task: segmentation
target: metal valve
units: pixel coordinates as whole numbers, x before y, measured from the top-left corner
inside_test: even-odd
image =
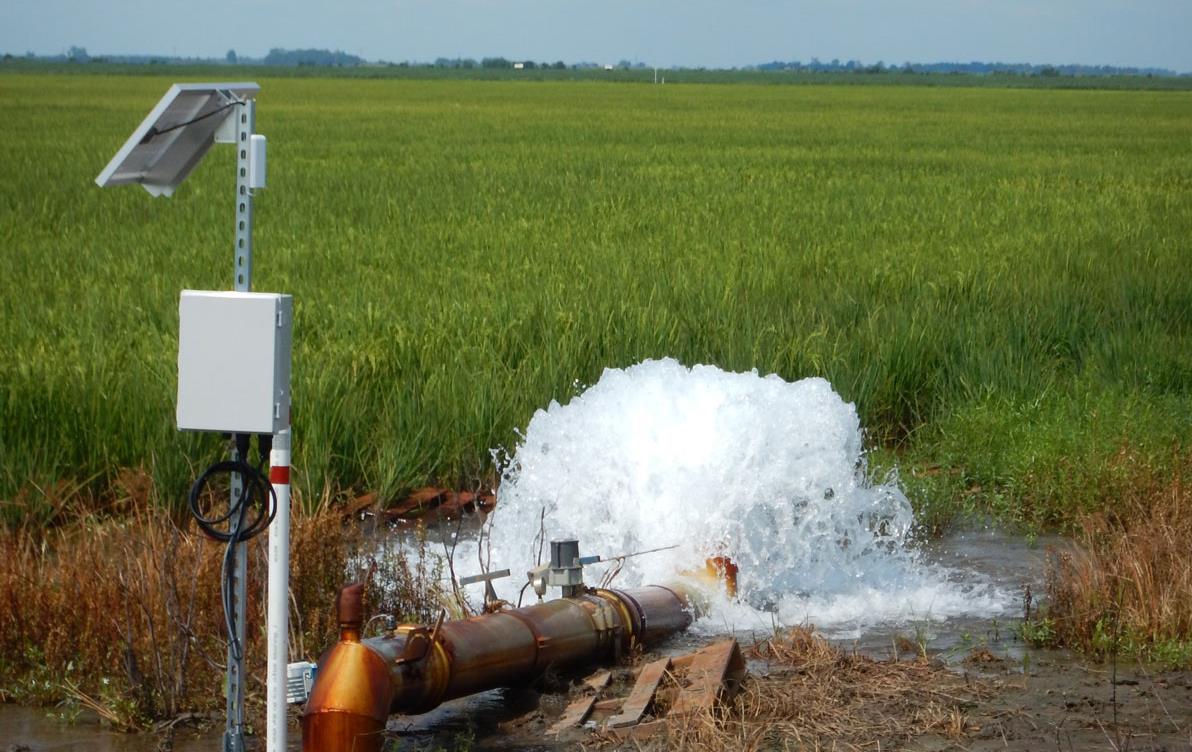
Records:
[[[583,566],[602,561],[600,556],[580,557],[577,539],[550,541],[551,559],[549,564],[540,565],[527,572],[528,582],[541,601],[548,587],[561,587],[563,597],[573,597],[584,593],[587,589],[583,579]]]
[[[510,569],[505,569],[496,571],[459,578],[458,583],[460,587],[483,581],[485,586],[484,607],[484,613],[491,613],[499,610],[508,604],[497,596],[492,584],[493,580],[510,576]]]

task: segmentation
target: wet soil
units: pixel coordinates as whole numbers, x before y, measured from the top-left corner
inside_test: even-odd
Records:
[[[939,653],[932,660],[947,660],[950,670],[987,684],[991,691],[981,701],[963,707],[962,732],[931,733],[904,740],[882,739],[880,750],[900,749],[912,752],[1019,750],[1171,752],[1192,752],[1192,671],[1154,672],[1126,660],[1117,665],[1090,662],[1062,651],[1010,650],[982,645],[963,652]],[[572,683],[560,677],[537,689],[498,690],[450,702],[423,716],[391,718],[388,733],[400,749],[569,750],[590,739],[582,732],[565,741],[548,738],[545,730],[564,712]],[[168,742],[162,734],[120,734],[104,729],[95,718],[81,715],[70,723],[45,710],[3,704],[0,708],[0,752],[32,752],[78,750],[148,752],[170,749],[179,752],[219,749],[219,729],[177,728]],[[292,724],[290,749],[300,748],[300,731],[296,723]],[[760,674],[765,669],[753,663],[751,670]],[[860,748],[879,749],[876,741]],[[623,687],[629,672],[623,669]]]
[[[1031,659],[1023,671],[1023,664],[993,660],[972,672],[993,682],[996,690],[992,697],[968,711],[964,736],[954,739],[933,735],[918,737],[901,748],[911,751],[968,750],[975,752],[998,750],[1102,750],[1146,752],[1192,751],[1192,671],[1153,673],[1138,665],[1092,664],[1055,651],[1028,653]]]
[[[1029,649],[1017,638],[1017,615],[932,621],[859,631],[827,630],[835,646],[881,660],[917,661],[924,654],[954,674],[983,684],[979,700],[959,704],[957,723],[945,733],[929,733],[907,738],[882,738],[836,749],[903,750],[914,752],[1014,750],[1072,752],[1083,750],[1192,752],[1192,671],[1156,673],[1123,659],[1116,667],[1062,652]],[[566,677],[552,677],[536,688],[498,690],[452,701],[421,717],[393,716],[388,726],[393,748],[404,750],[578,750],[582,741],[549,739],[545,730],[559,717],[576,690]],[[146,752],[209,752],[220,748],[221,722],[200,730],[179,726],[168,739],[164,734],[120,734],[104,729],[95,715],[81,714],[69,723],[50,710],[0,704],[0,752],[30,752],[80,750]],[[949,536],[925,546],[930,559],[1017,593],[1029,586],[1039,593],[1047,548],[1067,545],[1062,539],[1027,541],[992,530],[978,529]],[[717,638],[687,632],[662,647],[661,653],[673,655],[692,651]],[[301,749],[297,710],[293,710],[289,749]],[[742,632],[735,635],[743,646],[767,634]],[[760,677],[768,672],[767,667],[753,662],[749,670]],[[627,694],[628,670],[618,676]],[[258,740],[250,740],[250,749],[264,749]],[[776,747],[800,748],[791,740]],[[772,674],[766,681],[782,681]]]
[[[903,750],[907,752],[990,752],[998,750],[1077,752],[1083,750],[1106,750],[1112,752],[1192,752],[1192,671],[1153,672],[1136,664],[1114,666],[1081,660],[1063,651],[1017,651],[1028,660],[1004,658],[985,648],[976,648],[949,669],[989,688],[981,701],[964,706],[958,727],[945,733],[926,733],[907,739],[876,739],[840,749]],[[593,742],[589,733],[570,735],[571,741],[550,743],[544,732],[562,713],[566,697],[544,695],[539,708],[498,723],[495,735],[472,737],[474,749],[580,749],[580,741]],[[786,740],[783,749],[804,749],[791,740]]]

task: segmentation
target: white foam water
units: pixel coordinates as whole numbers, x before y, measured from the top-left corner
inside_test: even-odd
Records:
[[[686,367],[672,359],[650,360],[625,369],[606,369],[598,382],[565,404],[554,402],[533,416],[513,457],[507,461],[489,531],[492,565],[523,573],[537,562],[540,526],[548,540],[572,537],[580,540],[581,553],[607,557],[673,545],[674,549],[627,559],[614,584],[624,586],[673,581],[682,571],[702,568],[707,557],[727,554],[739,565],[739,600],[719,598],[698,626],[710,631],[741,630],[807,622],[838,636],[900,621],[1001,613],[1009,603],[1006,594],[972,576],[929,564],[911,542],[913,512],[894,476],[877,483],[868,478],[857,411],[819,377],[789,383],[775,375],[727,372],[712,366]],[[513,578],[498,583],[501,597],[516,599],[522,580]],[[590,583],[600,577],[602,564],[585,572]]]

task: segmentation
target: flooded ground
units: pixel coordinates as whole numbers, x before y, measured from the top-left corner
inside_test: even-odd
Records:
[[[1024,645],[1017,632],[1021,611],[998,616],[931,618],[884,624],[852,634],[846,625],[826,632],[835,645],[879,659],[915,660],[922,654],[991,689],[987,699],[965,709],[960,736],[928,734],[880,747],[925,752],[944,750],[1192,750],[1192,672],[1153,673],[1126,660],[1115,666],[1092,663],[1066,652],[1033,650]],[[577,745],[548,739],[543,731],[563,710],[568,700],[566,684],[528,689],[498,690],[450,702],[422,716],[391,718],[388,732],[401,749],[572,749]],[[201,731],[179,727],[167,743],[163,734],[119,734],[104,729],[96,717],[84,713],[68,723],[47,709],[0,705],[0,752],[75,750],[149,752],[170,749],[180,752],[219,750],[221,726]],[[924,547],[927,557],[962,578],[969,577],[1009,593],[1041,592],[1048,548],[1066,545],[1062,539],[1026,540],[981,528],[948,536]],[[664,654],[684,653],[709,642],[714,635],[687,633],[659,647]],[[743,645],[767,636],[764,629],[747,629],[734,634]],[[290,749],[300,749],[300,734],[294,713]],[[749,670],[760,677],[770,668],[754,661]]]
[[[167,735],[146,733],[132,734],[117,733],[102,726],[97,716],[89,712],[83,712],[67,720],[53,709],[28,707],[13,705],[0,705],[0,752],[81,752],[85,750],[93,752],[164,752],[167,748],[179,752],[211,752],[219,749],[221,735],[207,730],[199,732],[184,728],[174,731],[172,747],[163,743]]]
[[[962,669],[996,684],[996,695],[965,712],[965,733],[958,738],[929,733],[882,749],[900,749],[916,752],[1017,750],[1021,752],[1103,750],[1145,752],[1192,751],[1192,673],[1171,672],[1154,675],[1136,666],[1119,666],[1115,684],[1112,667],[1085,663],[1059,651],[1033,651],[1026,672],[1019,661],[1007,660]],[[424,716],[391,719],[388,733],[404,749],[431,750],[479,749],[492,750],[560,750],[580,748],[577,743],[548,740],[543,730],[563,711],[567,695],[526,690],[501,690],[451,702]],[[45,709],[0,705],[0,749],[4,752],[96,751],[160,752],[169,748],[178,752],[211,752],[220,748],[220,734],[179,729],[168,746],[156,734],[119,734],[102,729],[94,718],[83,717],[69,725],[48,716]],[[292,723],[289,749],[300,750],[300,729]]]

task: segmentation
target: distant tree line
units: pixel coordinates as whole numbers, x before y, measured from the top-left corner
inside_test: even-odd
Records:
[[[563,70],[569,67],[562,59],[554,62],[538,62],[531,60],[513,60],[502,57],[485,57],[478,61],[471,58],[451,58],[439,57],[431,65],[437,68],[448,68],[471,69],[479,68],[496,69],[513,69],[516,65],[526,69],[554,69]],[[406,65],[420,65],[417,63],[406,63]]]
[[[333,51],[322,49],[303,49],[289,50],[281,48],[272,48],[262,62],[266,65],[291,66],[308,66],[349,67],[361,65],[366,62],[363,58],[339,50]]]
[[[401,63],[373,61],[340,50],[272,48],[264,58],[245,57],[230,49],[222,58],[206,58],[151,55],[115,55],[91,56],[85,47],[71,46],[64,53],[56,55],[36,55],[30,51],[21,56],[24,60],[63,63],[176,64],[211,64],[332,67],[384,66],[469,69],[583,70],[615,67],[619,69],[645,69],[649,64],[621,59],[615,66],[590,62],[567,63],[561,60],[551,62],[508,58],[501,56],[477,59],[440,57],[431,62],[407,61]],[[1163,77],[1192,75],[1155,67],[1127,67],[1106,65],[1006,63],[976,61],[887,64],[883,61],[868,63],[853,59],[824,61],[814,57],[807,61],[772,61],[735,70],[879,74],[971,74],[980,75],[1001,74],[1048,77],[1069,76],[1144,76]],[[14,60],[12,53],[5,53],[3,60]],[[684,70],[708,70],[702,68]]]
[[[221,58],[186,57],[142,54],[91,56],[85,47],[71,46],[66,52],[58,55],[37,55],[32,52],[26,52],[22,59],[35,61],[65,63],[172,64],[230,64],[253,65],[345,67],[353,67],[368,64],[364,58],[338,50],[316,49],[294,49],[272,48],[264,58],[254,58],[238,55],[235,50],[230,50]],[[4,59],[14,59],[11,54],[5,54]]]
[[[1040,76],[1108,76],[1123,75],[1146,76],[1173,76],[1182,75],[1169,69],[1152,67],[1129,67],[1102,65],[1064,64],[1060,65],[1044,64],[985,62],[980,61],[915,63],[905,62],[900,65],[888,65],[883,61],[869,64],[856,60],[841,61],[836,59],[826,62],[814,57],[809,62],[793,61],[773,61],[752,67],[757,70],[776,71],[844,72],[871,74],[895,73],[968,74],[984,75],[997,74]]]

